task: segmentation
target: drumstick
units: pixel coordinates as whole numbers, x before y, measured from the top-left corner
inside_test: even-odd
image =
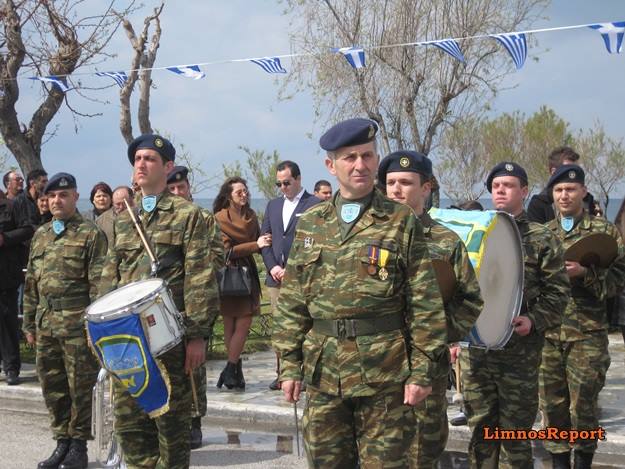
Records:
[[[463,402],[463,396],[461,392],[461,374],[460,361],[459,357],[456,357],[455,367],[456,385],[456,391],[452,398],[452,402],[459,403]]]
[[[190,378],[192,394],[194,409],[193,417],[198,417],[200,416],[199,407],[195,380],[193,375],[193,371],[191,371],[190,376]]]
[[[155,256],[143,232],[143,230],[139,222],[129,204],[127,200],[124,197],[124,203],[129,214],[133,222],[143,244],[151,260],[152,266],[152,275],[155,276],[158,269],[158,261]]]

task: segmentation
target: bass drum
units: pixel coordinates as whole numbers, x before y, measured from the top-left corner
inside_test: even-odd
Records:
[[[520,234],[512,216],[502,211],[468,211],[432,208],[429,212],[432,218],[459,235],[467,249],[478,279],[484,303],[483,309],[466,341],[472,346],[495,350],[503,348],[513,334],[512,320],[518,316],[522,307],[524,279],[524,256]]]

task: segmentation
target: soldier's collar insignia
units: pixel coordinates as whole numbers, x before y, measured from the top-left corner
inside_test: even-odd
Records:
[[[401,157],[399,163],[402,168],[407,168],[410,164],[409,158],[405,157]]]
[[[568,176],[570,179],[574,179],[576,178],[576,174],[575,171],[571,170],[570,172],[569,170]]]
[[[514,166],[511,164],[509,163],[505,165],[505,169],[509,172],[512,172],[514,170]]]
[[[154,194],[149,196],[144,196],[142,199],[142,206],[144,210],[148,212],[152,212],[156,206],[157,198]]]
[[[374,137],[376,130],[375,132],[375,127],[372,125],[369,126],[368,134],[368,138],[371,139]]]
[[[304,240],[304,247],[305,249],[309,249],[313,246],[314,240],[312,237],[306,237]]]
[[[162,139],[160,138],[155,138],[154,143],[155,146],[159,148],[162,148],[164,145],[164,143]]]
[[[56,235],[60,235],[64,230],[65,232],[65,222],[62,220],[58,219],[54,219],[52,222],[52,227],[53,231]]]
[[[574,217],[561,217],[560,223],[562,227],[567,233],[571,231],[573,229],[574,223]]]

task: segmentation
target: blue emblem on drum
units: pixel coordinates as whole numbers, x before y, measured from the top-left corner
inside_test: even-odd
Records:
[[[150,352],[149,345],[141,321],[141,317],[137,314],[131,314],[111,321],[97,322],[87,321],[87,328],[90,340],[102,367],[106,368],[128,391],[132,397],[136,399],[138,405],[152,418],[162,415],[169,409],[170,386],[168,378]]]

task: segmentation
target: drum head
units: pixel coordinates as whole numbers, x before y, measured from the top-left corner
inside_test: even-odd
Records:
[[[478,344],[486,347],[495,349],[503,347],[514,332],[510,322],[519,314],[522,301],[523,289],[523,256],[521,239],[518,230],[512,217],[499,211],[491,226],[491,230],[484,242],[484,251],[478,274],[478,279],[484,303],[484,308],[477,321],[472,335]]]
[[[115,290],[103,296],[90,305],[86,311],[87,316],[92,315],[101,315],[108,312],[112,313],[129,307],[134,304],[141,303],[142,300],[149,297],[164,286],[164,280],[156,278],[131,283]]]

